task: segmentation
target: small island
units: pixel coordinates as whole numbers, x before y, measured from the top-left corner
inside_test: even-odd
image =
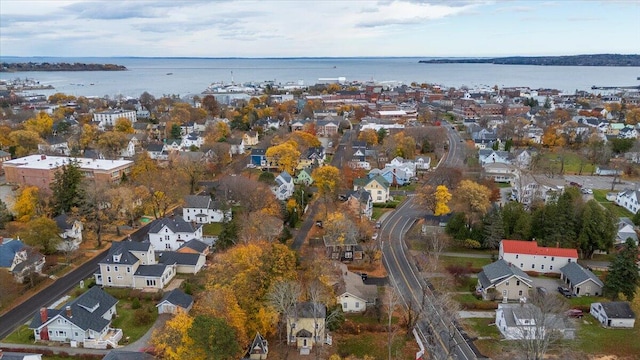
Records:
[[[617,54],[593,54],[591,55],[557,56],[542,56],[528,57],[522,56],[490,58],[453,58],[425,60],[420,60],[419,63],[434,64],[449,64],[453,63],[472,64],[520,65],[560,66],[595,66],[636,67],[640,66],[640,55],[634,54],[629,55]]]
[[[127,70],[126,66],[114,64],[96,64],[92,63],[88,64],[84,63],[55,63],[43,62],[41,63],[31,62],[25,63],[4,63],[0,64],[0,72],[16,72],[39,71],[123,71]]]

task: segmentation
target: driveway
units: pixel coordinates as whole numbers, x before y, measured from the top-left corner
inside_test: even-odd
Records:
[[[543,277],[531,277],[533,281],[534,285],[534,287],[543,287],[547,289],[549,294],[557,292],[557,287],[561,285],[562,285],[560,279],[549,278]]]

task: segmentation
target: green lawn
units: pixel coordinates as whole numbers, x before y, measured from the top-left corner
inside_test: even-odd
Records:
[[[576,341],[571,342],[571,346],[577,351],[581,351],[585,354],[594,355],[599,354],[614,355],[626,358],[636,358],[640,352],[640,326],[636,325],[634,329],[608,329],[601,327],[599,323],[590,315],[585,315],[579,323]]]
[[[148,300],[141,300],[141,308],[137,310],[131,309],[131,301],[120,300],[117,306],[117,318],[112,321],[112,327],[122,329],[123,333],[123,338],[129,337],[129,342],[131,343],[137,340],[147,332],[158,317],[158,312],[152,301]],[[149,321],[141,324],[137,321],[135,314],[136,311],[149,311]]]
[[[571,153],[565,153],[564,162],[564,174],[572,174],[576,175],[579,174],[580,168],[580,158],[577,154]],[[560,168],[560,163],[557,159],[559,154],[553,153],[548,153],[541,156],[555,162],[554,166],[558,171]],[[588,175],[592,174],[595,170],[595,165],[590,163],[585,163],[582,169],[582,175]]]
[[[620,217],[625,217],[632,218],[634,215],[629,211],[620,206],[619,206],[614,203],[610,201],[606,200],[606,194],[611,191],[603,190],[599,190],[593,190],[594,199],[600,203],[603,206],[611,211],[615,216]]]
[[[494,358],[499,356],[509,344],[508,342],[501,341],[501,336],[498,328],[494,325],[489,325],[494,323],[495,319],[493,318],[472,318],[470,319],[463,319],[462,324],[469,334],[470,336],[481,338],[472,342],[476,345],[483,355]]]
[[[221,233],[223,228],[222,223],[211,223],[209,224],[204,224],[203,227],[203,235],[213,236],[217,236]]]
[[[343,357],[351,356],[362,359],[368,356],[374,359],[378,359],[382,360],[388,358],[387,337],[387,333],[363,333],[356,335],[345,335],[337,342],[337,350],[339,355]],[[393,355],[399,354],[407,341],[416,341],[412,338],[404,337],[401,329],[392,341],[392,358],[398,358]]]
[[[18,328],[12,333],[4,339],[3,338],[2,342],[19,344],[27,344],[34,343],[33,330],[30,330],[27,325],[23,325]]]
[[[442,266],[445,267],[454,265],[455,266],[463,266],[470,267],[476,269],[482,268],[482,267],[491,263],[491,258],[479,258],[457,257],[451,256],[441,255],[439,259]]]
[[[583,296],[581,297],[573,297],[569,299],[570,306],[573,307],[579,307],[583,308],[590,307],[591,303],[596,302],[598,302],[609,301],[609,300],[602,297],[588,296]]]
[[[384,208],[380,208],[374,207],[372,210],[372,220],[378,220],[383,214],[392,210],[393,209]]]

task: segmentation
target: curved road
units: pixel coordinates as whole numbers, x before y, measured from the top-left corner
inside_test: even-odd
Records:
[[[438,307],[433,288],[427,280],[421,278],[418,271],[407,257],[408,250],[403,239],[404,235],[419,218],[426,215],[426,211],[416,204],[413,196],[409,196],[397,209],[382,221],[379,237],[380,244],[383,252],[383,261],[392,283],[396,288],[406,306],[411,303],[414,309],[424,308],[425,316],[421,316],[417,324],[416,329],[424,342],[429,342],[432,353],[428,356],[437,359],[462,359],[466,360],[484,358],[471,343],[456,321],[444,321],[449,316],[443,316],[443,309]],[[464,143],[458,133],[447,125],[447,137],[449,141],[449,151],[438,166],[457,167],[462,166],[464,162]]]

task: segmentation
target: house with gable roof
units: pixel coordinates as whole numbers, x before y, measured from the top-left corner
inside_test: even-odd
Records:
[[[250,159],[250,164],[256,167],[265,167],[269,164],[268,163],[266,159],[266,149],[258,148],[254,148],[251,150]]]
[[[191,252],[165,251],[158,251],[157,254],[158,262],[161,264],[174,267],[176,273],[187,274],[197,274],[204,266],[206,261],[206,257],[203,253]]]
[[[361,188],[362,188],[370,193],[373,203],[382,203],[386,202],[390,200],[389,184],[386,179],[379,175],[368,178],[360,178],[354,180],[354,192]]]
[[[304,184],[308,186],[312,184],[313,182],[312,174],[312,170],[309,168],[303,168],[298,174],[294,180],[294,183],[299,184]]]
[[[262,337],[261,333],[256,333],[256,335],[250,346],[246,355],[243,360],[247,359],[250,360],[263,360],[267,359],[268,351],[268,341]]]
[[[210,196],[200,195],[189,195],[185,197],[185,203],[183,207],[183,211],[182,218],[187,222],[193,222],[199,224],[219,223],[232,218],[232,213],[231,209],[224,210],[221,202],[212,200]]]
[[[259,133],[255,131],[249,131],[245,133],[244,132],[243,137],[242,136],[245,147],[250,148],[259,144]]]
[[[578,256],[577,250],[573,249],[553,247],[539,247],[536,241],[506,240],[501,240],[499,247],[499,259],[503,259],[508,263],[512,264],[524,271],[531,271],[543,273],[555,273],[559,274],[561,268],[572,262],[577,262]]]
[[[158,314],[162,314],[166,313],[171,314],[175,314],[179,308],[188,313],[192,307],[194,302],[192,296],[185,293],[179,289],[175,289],[167,292],[156,306],[158,310]]]
[[[377,297],[377,286],[364,284],[362,276],[353,272],[349,271],[345,264],[338,264],[341,274],[341,281],[338,282],[336,291],[337,297],[337,303],[341,305],[342,311],[346,313],[351,312],[362,312],[366,311],[367,307],[375,305]]]
[[[631,308],[630,303],[625,301],[614,301],[610,302],[595,302],[590,305],[590,314],[600,322],[604,326],[608,328],[633,328],[635,324],[635,314]]]
[[[347,192],[347,203],[350,208],[356,211],[359,216],[363,216],[368,219],[371,220],[373,209],[373,202],[370,193],[363,188],[353,191]]]
[[[15,281],[22,283],[27,275],[32,272],[40,273],[45,263],[45,257],[32,247],[26,245],[19,239],[4,238],[0,236],[0,268],[4,268],[14,275]]]
[[[634,214],[636,214],[640,208],[640,191],[636,190],[627,189],[622,191],[617,194],[615,201],[616,205],[621,206]]]
[[[83,225],[80,220],[70,218],[67,214],[62,214],[57,216],[53,219],[56,223],[59,229],[59,234],[62,240],[56,248],[60,251],[76,250],[82,242],[82,235]]]
[[[94,275],[97,285],[113,287],[138,288],[151,288],[162,289],[171,281],[177,272],[175,264],[159,264],[156,260],[154,247],[148,242],[123,241],[119,242],[113,242],[107,256],[98,263],[99,269]]]
[[[245,147],[244,138],[230,138],[226,140],[228,141],[226,142],[230,144],[230,147],[229,152],[231,156],[240,154],[240,155],[245,153]]]
[[[576,262],[571,262],[560,269],[561,278],[575,296],[601,296],[604,285],[603,282],[594,274],[590,270],[586,269]]]
[[[316,120],[316,132],[317,136],[322,137],[330,137],[338,133],[339,125],[339,121],[334,119],[332,116],[328,116],[321,120]]]
[[[197,224],[188,222],[179,217],[163,218],[154,220],[149,228],[147,235],[149,241],[154,248],[160,250],[176,250],[182,246],[185,243],[193,239],[202,239],[202,224]]]
[[[508,300],[517,300],[528,297],[529,293],[533,286],[533,282],[531,278],[519,268],[502,259],[484,266],[482,270],[478,275],[478,282],[476,288],[476,292],[482,295],[484,300],[490,300],[501,299],[505,302]]]
[[[275,179],[276,185],[271,188],[277,199],[282,201],[286,200],[292,196],[294,191],[294,186],[293,179],[289,173],[283,170]]]
[[[156,160],[167,160],[169,155],[167,150],[165,149],[165,145],[161,143],[151,143],[147,145],[146,150],[150,158]]]
[[[325,340],[325,330],[326,306],[320,303],[306,302],[296,304],[293,314],[287,315],[287,336],[289,344],[294,344],[301,350],[301,354],[309,354],[314,345],[323,344]]]
[[[628,238],[632,239],[637,246],[639,242],[638,239],[638,235],[635,229],[636,227],[632,220],[626,217],[620,217],[619,219],[617,232],[615,241],[613,242],[617,245],[624,244]]]
[[[530,303],[522,303],[518,304],[498,304],[498,308],[496,312],[495,324],[504,338],[507,340],[521,340],[525,339],[530,340],[536,339],[545,336],[545,332],[552,331],[562,334],[562,339],[573,339],[575,336],[575,329],[567,323],[561,317],[556,314],[543,314],[540,308]]]
[[[311,147],[306,150],[304,154],[301,154],[300,159],[296,168],[298,169],[302,169],[310,167],[318,167],[323,165],[326,159],[326,155],[325,152],[324,147],[321,146],[317,147]]]
[[[483,166],[489,163],[498,163],[511,164],[513,156],[511,153],[504,151],[499,151],[491,149],[481,149],[478,153],[480,165]]]
[[[94,286],[78,297],[62,306],[61,310],[42,308],[39,313],[35,314],[29,326],[33,330],[36,341],[47,341],[65,343],[76,341],[86,348],[98,348],[117,347],[119,341],[122,337],[122,330],[111,328],[111,321],[116,314],[117,299],[107,293],[98,286]]]
[[[197,132],[194,131],[189,133],[182,136],[182,140],[181,145],[183,149],[189,149],[193,146],[200,148],[204,143],[204,138]]]

